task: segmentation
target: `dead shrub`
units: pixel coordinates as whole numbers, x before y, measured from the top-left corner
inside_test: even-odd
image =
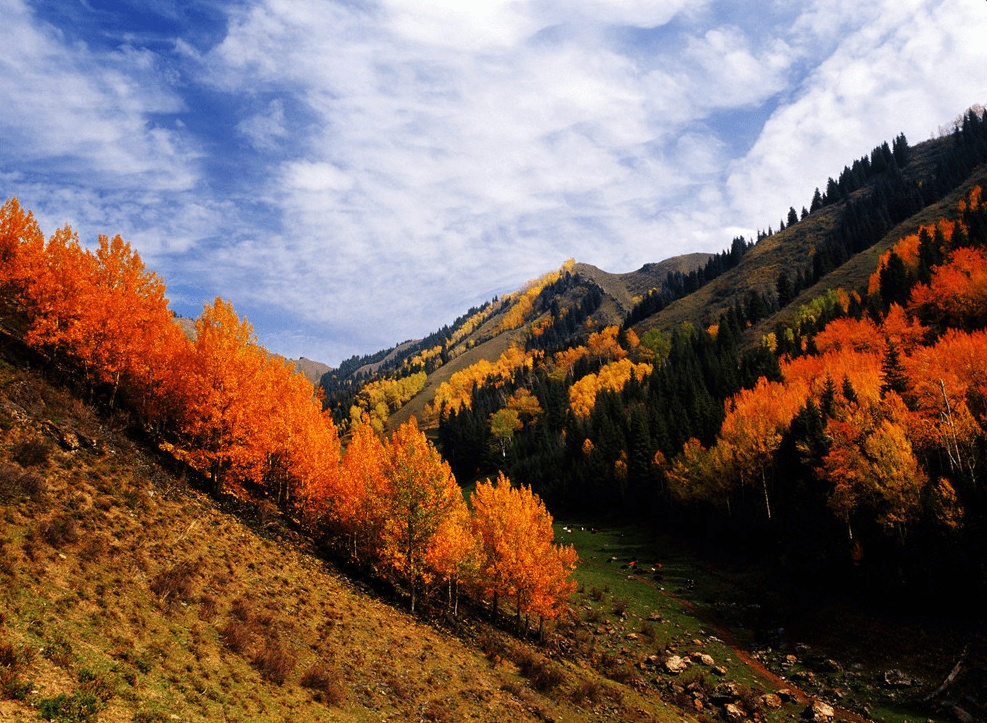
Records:
[[[0,668],[6,667],[11,668],[17,666],[19,662],[19,658],[13,646],[9,643],[5,641],[0,641]]]
[[[16,442],[11,449],[11,458],[23,468],[27,468],[44,466],[49,460],[52,449],[50,442],[44,439],[26,439]]]
[[[256,630],[250,621],[235,618],[230,620],[227,624],[220,632],[220,638],[222,642],[226,647],[239,654],[243,654],[248,650],[256,636]]]
[[[198,572],[199,563],[190,561],[182,561],[167,570],[161,572],[150,582],[150,589],[160,600],[164,604],[170,607],[174,607],[185,601],[191,599],[194,593],[193,585],[195,576]]]
[[[629,605],[629,600],[626,598],[615,598],[613,602],[612,610],[615,615],[620,616],[626,612]]]
[[[217,601],[214,596],[204,592],[199,598],[199,616],[204,620],[210,620],[216,617],[217,611]]]
[[[250,602],[243,598],[236,598],[231,605],[231,614],[236,618],[242,621],[249,621],[253,616],[253,610]]]
[[[60,631],[56,630],[46,640],[43,652],[44,657],[51,661],[56,665],[64,669],[69,669],[73,664],[73,647],[70,642]]]
[[[597,602],[601,602],[604,597],[604,591],[597,587],[593,586],[590,591],[590,594],[593,600]]]
[[[521,650],[515,655],[514,660],[518,667],[521,674],[529,680],[533,688],[537,691],[543,693],[556,689],[565,682],[564,673],[554,665],[527,650]]]
[[[80,558],[87,562],[93,562],[104,557],[108,547],[107,541],[103,535],[96,535],[88,540],[79,553]]]
[[[301,677],[300,684],[304,687],[312,691],[315,700],[331,706],[340,704],[345,699],[345,693],[342,685],[338,682],[339,678],[338,671],[332,671],[319,661],[311,664]]]
[[[39,534],[51,547],[58,548],[77,542],[79,538],[79,530],[77,521],[74,517],[66,516],[58,516],[41,522],[38,527]]]
[[[13,465],[3,462],[0,466],[0,504],[12,504],[26,498],[36,501],[42,497],[47,491],[47,486],[43,478],[33,471],[25,471]]]
[[[578,704],[582,703],[597,704],[602,700],[602,688],[597,682],[590,680],[582,680],[576,687],[573,693],[573,702]]]
[[[252,658],[252,663],[259,671],[264,678],[278,685],[282,685],[295,667],[296,659],[276,641],[268,640],[262,649]]]

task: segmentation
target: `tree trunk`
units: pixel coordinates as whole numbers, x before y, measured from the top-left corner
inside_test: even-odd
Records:
[[[762,466],[761,472],[762,484],[766,508],[767,516],[770,521],[772,519],[772,515],[769,498],[768,490],[767,486],[765,472]]]

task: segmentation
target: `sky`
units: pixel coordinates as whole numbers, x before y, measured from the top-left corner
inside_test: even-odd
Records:
[[[911,145],[929,139],[972,104],[987,104],[987,4],[982,0],[490,0],[0,0],[0,201],[15,195],[49,234],[68,223],[90,247],[100,234],[121,234],[166,282],[172,310],[194,318],[217,296],[230,300],[271,352],[333,364],[433,332],[476,305],[509,292],[574,258],[619,274],[685,252],[723,250],[736,235],[752,236],[809,203],[814,190],[872,148],[904,132]]]

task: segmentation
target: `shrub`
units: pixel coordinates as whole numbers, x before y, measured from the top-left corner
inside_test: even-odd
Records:
[[[313,692],[315,699],[328,705],[337,705],[343,701],[345,697],[343,687],[338,681],[338,673],[334,673],[321,663],[317,662],[311,665],[301,677],[300,684]]]
[[[44,657],[50,660],[58,666],[66,669],[72,666],[73,660],[73,648],[71,644],[60,631],[56,630],[47,639],[45,644],[43,653]]]
[[[47,486],[43,478],[33,471],[25,471],[7,463],[0,463],[0,504],[8,504],[15,503],[26,497],[36,501],[47,492]]]
[[[187,561],[181,561],[168,570],[160,572],[150,583],[150,588],[153,593],[158,596],[162,603],[166,603],[170,607],[176,607],[181,601],[186,601],[192,597],[194,578],[198,571],[199,567],[198,563]]]
[[[527,650],[521,650],[515,657],[515,662],[518,666],[520,673],[530,681],[534,689],[543,693],[557,688],[564,683],[565,678],[561,670]]]
[[[264,678],[279,685],[283,684],[296,665],[296,660],[290,653],[284,650],[278,642],[269,640],[265,646],[254,656],[252,663],[260,672]]]
[[[27,439],[16,442],[11,449],[11,458],[20,465],[25,468],[44,466],[49,460],[51,452],[51,445],[47,440],[41,439]]]
[[[604,597],[604,591],[599,588],[593,586],[590,591],[591,598],[597,602],[601,602]]]
[[[619,616],[624,614],[628,607],[630,601],[626,598],[617,598],[613,600],[613,607],[612,609],[614,614]]]
[[[578,704],[583,703],[598,704],[602,697],[602,689],[600,685],[594,681],[588,680],[582,680],[573,692],[573,701]]]
[[[94,694],[77,690],[74,694],[70,695],[62,693],[52,698],[42,699],[39,703],[40,714],[44,720],[53,721],[57,723],[83,723],[95,718],[102,707],[101,702]]]
[[[223,644],[234,652],[241,654],[245,653],[252,643],[255,636],[255,630],[253,625],[249,621],[233,618],[220,632],[220,638]]]
[[[77,542],[79,537],[78,523],[73,517],[65,516],[59,516],[39,523],[38,530],[41,536],[51,547],[58,548]]]

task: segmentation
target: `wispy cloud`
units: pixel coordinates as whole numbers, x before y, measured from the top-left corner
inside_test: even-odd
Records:
[[[0,0],[12,23],[0,32],[1,184],[44,201],[45,210],[94,232],[124,232],[163,271],[178,307],[189,314],[216,293],[230,298],[256,324],[262,340],[285,354],[335,361],[438,328],[470,306],[515,287],[573,257],[620,272],[685,251],[722,249],[734,235],[771,224],[854,158],[903,130],[914,142],[984,95],[982,38],[987,13],[975,3],[908,2],[791,4],[620,0],[440,2],[212,2],[196,10],[210,22],[189,23],[190,14],[164,16],[143,42],[134,17],[113,43],[68,37],[59,21],[18,0]]]

